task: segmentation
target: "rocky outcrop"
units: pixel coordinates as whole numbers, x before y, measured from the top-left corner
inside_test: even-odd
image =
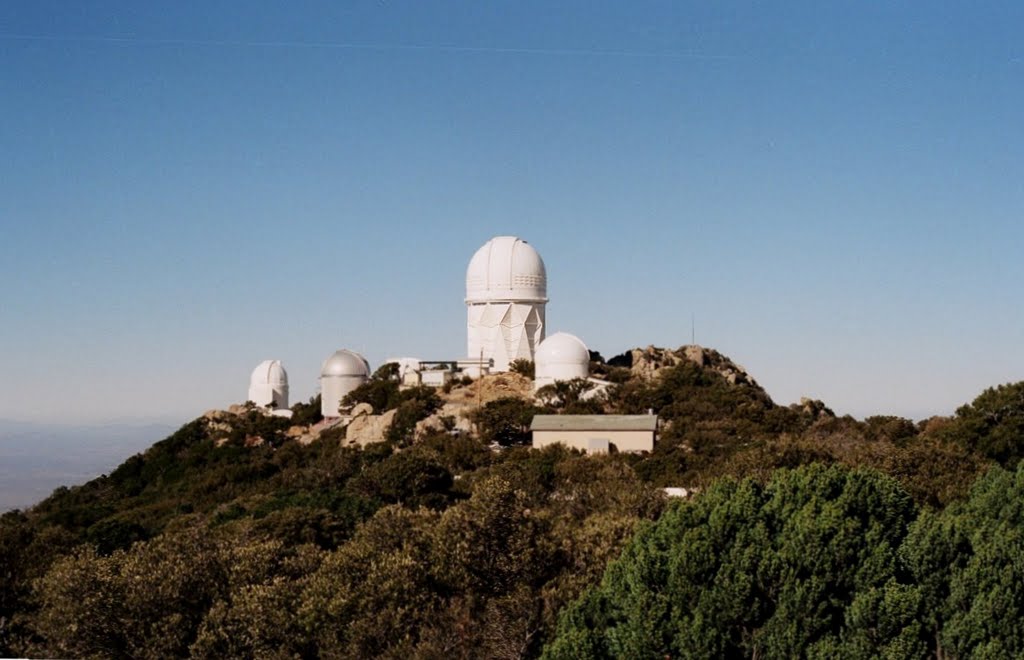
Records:
[[[357,445],[362,447],[375,442],[383,442],[386,438],[386,434],[394,419],[397,410],[391,410],[381,415],[370,415],[364,414],[352,419],[347,428],[343,444],[347,446]]]
[[[354,406],[349,414],[353,418],[365,415],[374,415],[374,408],[370,403],[362,402]]]
[[[418,437],[425,433],[442,431],[446,430],[446,418],[454,421],[454,426],[452,430],[462,433],[469,433],[472,428],[471,421],[464,415],[468,412],[468,408],[465,404],[449,403],[444,404],[441,409],[429,417],[418,422],[415,428],[415,436]]]
[[[206,411],[202,417],[206,424],[208,436],[214,441],[215,445],[219,447],[224,445],[227,441],[234,428],[234,421],[237,417],[236,413],[228,411],[214,409]]]
[[[631,371],[633,376],[646,379],[656,378],[661,370],[688,362],[717,373],[733,385],[748,385],[758,389],[762,389],[747,373],[744,368],[715,350],[695,345],[686,345],[674,350],[651,346],[634,349],[630,352],[632,361]]]
[[[512,397],[526,399],[531,398],[533,381],[526,377],[516,373],[508,372],[484,376],[467,385],[461,385],[454,388],[448,393],[441,393],[442,398],[448,403],[461,404],[466,407],[475,407],[499,399]]]
[[[293,429],[300,428],[305,428],[304,432],[295,438],[300,445],[308,445],[320,439],[321,436],[340,426],[344,426],[349,421],[345,418],[334,418],[322,420],[308,427],[292,427]]]
[[[468,384],[454,386],[449,391],[439,390],[438,393],[444,402],[441,408],[431,416],[417,423],[415,433],[417,437],[432,430],[445,430],[445,418],[452,418],[454,422],[454,430],[466,433],[471,432],[472,426],[469,416],[473,410],[490,402],[506,398],[517,398],[530,401],[533,396],[533,381],[522,375],[510,372],[504,372],[481,377]]]
[[[244,440],[244,446],[248,448],[258,447],[265,444],[265,440],[261,436],[255,435],[248,435]]]
[[[788,407],[793,410],[809,417],[814,420],[825,418],[835,418],[834,412],[824,404],[824,402],[803,397],[798,404],[792,404]]]

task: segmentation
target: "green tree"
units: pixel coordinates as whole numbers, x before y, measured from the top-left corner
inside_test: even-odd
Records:
[[[424,509],[413,511],[396,506],[383,508],[361,526],[350,541],[326,558],[320,568],[311,575],[300,599],[297,615],[303,630],[312,637],[316,650],[315,655],[322,657],[386,657],[410,656],[427,624],[435,619],[440,608],[440,600],[431,578],[431,534],[439,516]]]
[[[1000,658],[1024,656],[1024,465],[1013,472],[995,467],[973,485],[968,500],[954,503],[942,512],[923,514],[914,526],[902,551],[924,595],[930,632],[939,640],[941,648],[955,657]]]
[[[72,555],[58,561],[41,580],[38,589],[41,608],[36,624],[54,656],[132,658],[180,657],[186,655],[205,612],[227,583],[227,568],[218,556],[215,543],[203,534],[190,533],[161,537],[135,545],[129,550],[118,550],[108,557],[99,556],[92,546],[83,546]]]
[[[200,625],[195,642],[189,647],[192,657],[209,658],[275,657],[311,657],[316,654],[313,638],[301,625],[295,613],[300,603],[301,596],[326,555],[314,546],[300,545],[288,549],[279,542],[265,542],[245,545],[234,550],[233,576],[226,591],[211,607]]]
[[[433,388],[426,386],[419,386],[404,390],[398,393],[397,398],[396,412],[392,423],[387,432],[387,440],[397,445],[403,446],[413,443],[416,424],[420,421],[430,416],[441,407],[442,402],[437,393]]]
[[[381,365],[371,376],[371,380],[378,381],[392,381],[397,382],[399,379],[399,364],[395,362],[389,362]]]
[[[529,429],[533,416],[546,411],[520,398],[508,397],[491,401],[471,413],[470,418],[477,426],[480,437],[485,443],[495,442],[503,446],[519,445],[529,443]]]
[[[1006,467],[1014,468],[1024,454],[1024,381],[988,388],[971,403],[960,407],[952,423],[938,431],[941,437],[957,442],[969,449],[997,462]]]
[[[441,507],[447,503],[449,491],[453,482],[451,473],[439,462],[427,453],[413,449],[398,452],[366,469],[349,483],[348,488],[364,497],[374,498],[389,504],[403,504],[412,508],[422,505]]]
[[[890,442],[897,445],[903,445],[918,434],[918,429],[912,421],[901,417],[891,416],[869,416],[864,420],[865,430],[865,435],[869,440]]]
[[[321,395],[317,394],[315,397],[311,397],[307,403],[299,402],[295,403],[291,408],[293,414],[290,421],[294,425],[306,426],[318,423],[323,419],[322,410],[322,402]]]
[[[537,390],[536,397],[547,406],[568,414],[599,414],[604,411],[601,402],[595,399],[586,400],[585,396],[594,389],[594,384],[583,377],[566,381],[559,380],[544,386]]]
[[[510,371],[521,375],[531,380],[535,379],[535,363],[531,360],[523,358],[519,358],[511,362],[509,366]]]
[[[373,407],[374,412],[379,414],[396,407],[399,402],[399,386],[397,381],[392,380],[370,379],[349,393],[342,399],[341,406],[347,408],[362,403],[366,403]]]
[[[470,499],[446,511],[442,516],[433,536],[438,575],[442,582],[458,592],[495,596],[511,593],[519,585],[530,585],[541,573],[543,566],[537,559],[537,546],[540,533],[537,523],[530,515],[525,494],[504,478],[488,478],[476,486]]]
[[[847,619],[855,602],[863,609],[879,597],[900,600],[902,586],[897,550],[915,513],[913,503],[894,481],[870,471],[836,467],[813,466],[781,472],[764,487],[752,481],[720,481],[697,500],[672,506],[656,524],[643,528],[617,561],[610,566],[601,584],[564,611],[555,641],[546,649],[545,657],[797,657],[826,654],[838,648],[852,648],[861,643]],[[921,648],[920,629],[914,616],[904,617],[905,606],[893,604],[894,617],[885,621],[886,638],[873,640],[876,649],[902,638],[913,649]]]

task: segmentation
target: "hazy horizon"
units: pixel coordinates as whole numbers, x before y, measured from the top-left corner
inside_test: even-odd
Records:
[[[0,513],[16,508],[23,508],[36,504],[58,487],[79,485],[111,470],[136,453],[143,451],[178,428],[170,424],[136,424],[70,425],[15,422],[0,419]]]

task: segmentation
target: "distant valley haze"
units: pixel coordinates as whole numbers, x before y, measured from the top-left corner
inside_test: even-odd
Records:
[[[15,508],[25,508],[45,498],[57,487],[77,485],[110,471],[130,456],[142,451],[168,435],[177,427],[166,423],[135,424],[122,422],[99,425],[63,425],[0,420],[0,512]]]

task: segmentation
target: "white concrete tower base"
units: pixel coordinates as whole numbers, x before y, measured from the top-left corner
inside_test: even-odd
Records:
[[[468,335],[468,357],[473,358],[483,356],[494,360],[493,371],[508,371],[510,363],[517,359],[533,360],[536,349],[544,338],[545,322],[545,309],[543,304],[507,302],[468,303],[467,331]]]

